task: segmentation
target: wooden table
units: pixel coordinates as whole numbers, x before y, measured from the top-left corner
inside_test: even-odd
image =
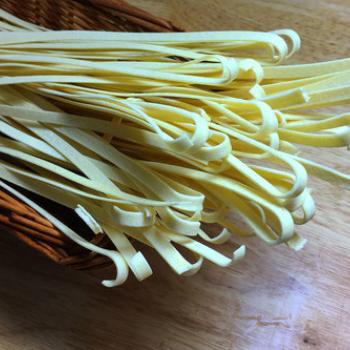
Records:
[[[270,248],[258,241],[253,243],[244,262],[234,267],[223,269],[207,264],[199,274],[191,278],[177,277],[160,261],[153,277],[141,284],[131,279],[125,286],[115,289],[106,289],[84,274],[56,266],[10,239],[0,240],[0,350],[76,350],[215,350],[283,350],[305,349],[350,350],[350,224],[349,193],[316,180],[312,183],[319,210],[313,222],[299,230],[310,241],[303,251],[296,253],[283,246]],[[290,27],[300,32],[304,46],[298,57],[299,61],[323,60],[350,56],[350,0],[239,1],[231,0],[214,1],[176,0],[134,0],[133,3],[170,19],[189,30],[223,29],[268,30]],[[339,169],[350,171],[349,155],[343,150],[323,150],[310,152],[310,157],[333,165]]]

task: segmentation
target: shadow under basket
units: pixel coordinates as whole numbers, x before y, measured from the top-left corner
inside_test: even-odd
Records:
[[[30,0],[23,1],[12,0],[0,0],[0,8],[22,19],[50,29],[59,30],[83,30],[126,31],[134,32],[147,31],[159,32],[176,31],[181,30],[168,21],[156,17],[123,1],[117,0]],[[9,232],[26,244],[58,264],[67,265],[80,270],[95,270],[110,267],[113,263],[107,258],[84,248],[72,241],[54,227],[55,226],[31,208],[17,199],[12,194],[0,189],[0,224]],[[101,247],[112,248],[112,244],[105,234],[94,235],[74,211],[17,187],[16,189],[37,203],[92,243]]]

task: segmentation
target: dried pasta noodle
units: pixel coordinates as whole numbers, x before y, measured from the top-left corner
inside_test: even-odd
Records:
[[[117,269],[116,279],[102,282],[107,286],[117,286],[127,279],[129,270],[141,281],[152,274],[152,269],[142,252],[135,249],[133,242],[138,241],[155,249],[177,274],[190,275],[198,271],[205,259],[221,266],[227,266],[245,256],[245,245],[240,245],[229,258],[214,248],[238,237],[257,236],[270,245],[284,243],[298,251],[306,241],[296,233],[296,225],[302,225],[312,218],[315,208],[308,184],[308,172],[349,189],[350,176],[301,157],[295,144],[323,147],[342,147],[350,144],[350,114],[333,115],[307,111],[312,109],[348,103],[350,98],[350,59],[303,65],[280,65],[300,48],[300,39],[293,30],[267,32],[127,33],[72,31],[47,31],[0,11],[0,172],[0,185],[31,206],[74,241],[82,246],[112,259]],[[11,187],[11,183],[73,209],[95,234],[105,232],[114,244],[115,250],[104,249],[90,243],[40,206]],[[206,225],[219,224],[222,230],[215,236],[206,232]],[[235,213],[245,224],[241,225],[228,219],[229,213]],[[179,245],[194,256],[189,261],[179,249]]]

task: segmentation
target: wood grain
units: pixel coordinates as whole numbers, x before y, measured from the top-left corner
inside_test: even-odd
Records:
[[[189,278],[175,276],[161,260],[155,260],[156,267],[154,276],[141,284],[131,279],[125,286],[112,290],[103,288],[96,280],[82,273],[72,271],[49,262],[9,237],[3,231],[0,243],[0,349],[5,350],[76,350],[157,350],[299,350],[317,349],[350,350],[350,222],[349,193],[314,179],[312,185],[319,210],[313,222],[299,230],[310,241],[303,251],[296,253],[283,246],[271,248],[258,241],[251,242],[246,261],[225,270],[209,264],[196,276]],[[331,59],[350,56],[350,6],[348,0],[327,1],[309,0],[280,1],[194,0],[133,0],[132,3],[170,19],[189,30],[222,29],[270,30],[283,27],[295,28],[301,35],[304,47],[296,60],[300,62]],[[350,159],[345,150],[307,150],[309,157],[332,165],[341,170],[350,172]]]

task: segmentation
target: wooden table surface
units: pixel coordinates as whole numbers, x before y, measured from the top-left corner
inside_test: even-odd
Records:
[[[303,349],[350,350],[350,222],[349,193],[313,179],[312,184],[319,211],[313,221],[299,230],[309,241],[305,249],[297,253],[282,246],[271,248],[258,241],[251,244],[245,261],[234,267],[223,269],[207,264],[199,274],[190,278],[176,276],[160,261],[154,275],[142,284],[132,280],[118,289],[106,289],[88,275],[57,266],[4,235],[0,242],[0,350],[76,350],[190,350],[286,350]],[[276,1],[240,0],[205,1],[187,0],[132,0],[133,3],[170,19],[189,30],[229,29],[266,30],[289,27],[297,30],[303,39],[303,48],[297,58],[301,62],[350,56],[350,0],[280,0]],[[325,162],[345,171],[350,171],[349,155],[343,150],[315,150],[309,153],[312,158]]]

